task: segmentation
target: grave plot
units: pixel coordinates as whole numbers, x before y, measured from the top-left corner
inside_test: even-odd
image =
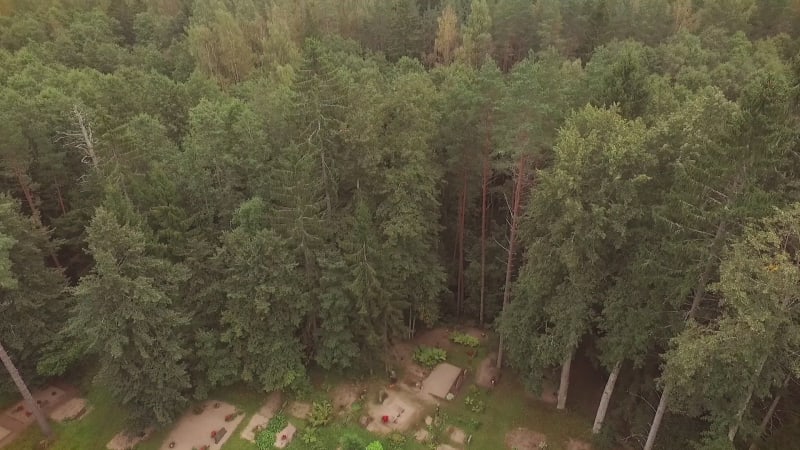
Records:
[[[73,398],[55,408],[49,415],[50,419],[56,422],[62,423],[61,422],[80,419],[90,412],[91,408],[88,404],[86,399],[80,398]]]
[[[159,450],[219,450],[242,420],[244,416],[232,405],[217,401],[206,401],[186,413],[177,423],[163,443]]]
[[[153,433],[154,429],[150,428],[141,432],[132,434],[123,431],[114,436],[105,447],[109,450],[127,450],[133,448],[141,442],[147,439]]]
[[[247,425],[242,431],[240,435],[242,438],[251,442],[255,442],[255,436],[257,432],[264,428],[280,409],[282,404],[282,394],[277,391],[269,394],[265,403],[251,418]]]
[[[460,386],[460,384],[464,377],[462,369],[451,364],[447,363],[443,363],[436,366],[433,370],[423,382],[422,391],[440,399],[449,399],[447,394],[454,393]]]
[[[310,414],[312,406],[310,403],[297,401],[293,401],[287,408],[288,414],[298,419],[305,420]]]
[[[34,399],[42,409],[47,409],[61,402],[65,396],[65,392],[60,388],[49,386],[44,389],[37,391],[32,394]],[[33,423],[35,418],[24,401],[20,401],[5,412],[6,416],[26,425]]]
[[[274,446],[278,448],[284,448],[289,445],[292,441],[297,430],[297,429],[293,424],[289,423],[285,428],[276,434],[276,438]]]
[[[402,391],[388,392],[381,403],[373,403],[368,406],[368,412],[369,416],[366,427],[370,432],[381,434],[388,434],[397,431],[403,432],[409,429],[419,418],[421,411],[421,407],[410,395]]]

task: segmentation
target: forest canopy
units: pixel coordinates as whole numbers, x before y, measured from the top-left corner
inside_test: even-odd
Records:
[[[440,320],[470,322],[500,332],[500,360],[536,391],[546,373],[561,373],[559,409],[565,405],[571,361],[584,356],[609,376],[594,427],[641,448],[746,448],[769,433],[776,414],[789,432],[800,433],[796,406],[780,399],[800,397],[800,189],[800,1],[785,0],[0,0],[0,340],[29,382],[86,370],[108,389],[137,426],[170,424],[191,403],[219,387],[243,382],[262,391],[301,389],[312,370],[382,370],[389,346]],[[13,389],[3,375],[0,389]]]

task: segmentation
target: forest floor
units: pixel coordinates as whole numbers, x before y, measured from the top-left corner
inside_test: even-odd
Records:
[[[467,376],[453,401],[439,401],[439,414],[435,413],[435,402],[419,402],[421,410],[404,431],[379,435],[369,432],[361,423],[382,389],[391,391],[385,376],[358,379],[339,375],[312,375],[313,390],[300,399],[285,398],[281,405],[288,409],[295,399],[309,405],[327,399],[333,406],[331,422],[312,431],[308,419],[298,419],[287,413],[288,420],[299,429],[294,441],[285,448],[292,450],[337,449],[342,435],[347,434],[360,435],[366,442],[380,438],[389,450],[429,450],[431,444],[417,442],[415,436],[439,443],[442,448],[488,450],[497,450],[514,444],[518,450],[526,450],[533,442],[543,439],[555,450],[589,449],[591,423],[595,407],[601,394],[603,380],[594,375],[590,363],[575,361],[567,412],[560,412],[536,395],[526,394],[520,381],[507,369],[493,389],[486,387],[486,372],[493,373],[487,360],[492,358],[496,343],[492,336],[485,336],[478,330],[463,330],[481,339],[481,345],[475,350],[454,344],[448,338],[452,329],[438,328],[421,333],[412,341],[399,344],[394,353],[398,359],[398,371],[408,395],[415,395],[412,382],[427,371],[414,362],[411,356],[417,345],[438,346],[447,350],[447,362],[468,370]],[[108,392],[91,385],[81,387],[94,411],[81,420],[53,425],[57,435],[49,450],[101,450],[123,427],[125,418],[114,405]],[[255,445],[241,436],[242,432],[264,405],[267,396],[238,385],[212,393],[211,398],[233,405],[244,413],[241,421],[223,446],[221,450],[255,450]],[[41,438],[38,428],[32,427],[3,450],[34,450]],[[158,450],[164,443],[171,430],[158,430],[136,448],[140,450]],[[464,442],[470,438],[468,447]]]

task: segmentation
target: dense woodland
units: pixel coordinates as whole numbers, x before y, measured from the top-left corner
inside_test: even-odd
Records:
[[[536,390],[545,376],[561,374],[559,409],[566,403],[571,360],[589,357],[609,378],[594,430],[639,448],[746,448],[761,435],[800,428],[797,420],[800,372],[800,4],[795,0],[67,0],[0,0],[0,335],[0,339],[29,383],[62,374],[89,373],[112,391],[135,425],[169,425],[188,404],[218,387],[243,382],[260,390],[295,389],[308,382],[308,370],[383,370],[387,346],[441,320],[471,322],[500,331],[503,363]]]

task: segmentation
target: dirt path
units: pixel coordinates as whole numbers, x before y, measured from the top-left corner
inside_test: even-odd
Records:
[[[495,366],[496,362],[496,353],[492,353],[482,360],[475,375],[475,380],[476,384],[482,387],[489,388],[491,387],[491,379],[497,376],[498,371]]]

